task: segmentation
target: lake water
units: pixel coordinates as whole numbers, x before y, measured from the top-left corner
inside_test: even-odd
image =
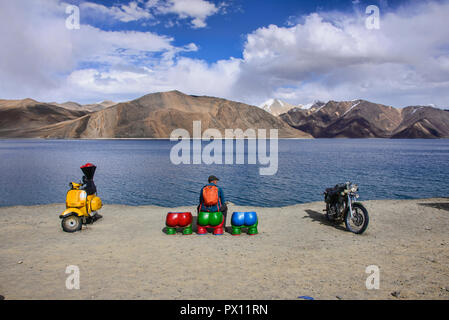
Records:
[[[211,174],[218,176],[227,200],[239,205],[262,206],[283,206],[322,200],[321,192],[326,188],[345,181],[359,183],[361,200],[376,199],[404,199],[449,196],[449,140],[395,140],[373,139],[316,139],[312,140],[279,140],[279,162],[277,174],[272,176],[259,176],[259,165],[242,164],[238,165],[173,165],[170,160],[170,149],[177,143],[166,140],[0,140],[0,206],[49,204],[47,203],[64,203],[69,181],[81,181],[82,173],[79,167],[88,161],[97,165],[95,180],[99,195],[106,204],[177,206],[197,204],[200,190]]]

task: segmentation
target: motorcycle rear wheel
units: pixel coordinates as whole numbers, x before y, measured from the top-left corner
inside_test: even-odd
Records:
[[[345,216],[345,223],[347,230],[352,232],[356,234],[362,234],[367,229],[369,222],[369,217],[368,212],[364,206],[360,203],[352,203],[352,209],[354,217],[352,220],[348,207]]]

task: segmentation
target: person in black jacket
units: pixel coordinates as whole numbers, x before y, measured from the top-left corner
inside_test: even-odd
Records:
[[[93,179],[88,180],[86,176],[83,176],[82,180],[83,184],[82,189],[86,191],[87,195],[91,195],[96,194],[97,191],[96,186],[93,180]]]
[[[82,178],[82,184],[83,182],[82,189],[82,190],[86,191],[87,195],[93,195],[97,193],[96,185],[95,184],[93,180],[93,173],[92,175],[91,173],[92,179],[88,179],[85,174]],[[102,218],[102,215],[95,213],[95,214],[93,217],[94,221],[98,220],[98,219]]]

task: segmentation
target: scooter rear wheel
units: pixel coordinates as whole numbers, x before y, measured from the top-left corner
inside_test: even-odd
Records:
[[[62,229],[66,232],[72,233],[77,231],[81,230],[82,226],[82,222],[80,218],[79,217],[75,215],[71,215],[62,219],[61,223]]]

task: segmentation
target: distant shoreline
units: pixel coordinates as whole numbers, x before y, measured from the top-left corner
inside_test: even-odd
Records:
[[[13,140],[25,140],[48,141],[72,141],[95,140],[153,140],[164,140],[171,141],[171,138],[0,138],[0,141]],[[385,138],[359,138],[337,137],[332,138],[279,138],[276,140],[408,140],[406,141],[415,140],[449,140],[449,138]],[[256,138],[246,138],[242,139],[238,138],[217,138],[214,140],[259,140]],[[189,138],[186,140],[197,140],[210,141],[210,139],[205,139]],[[262,140],[271,140],[271,138],[261,139]],[[180,139],[172,141],[179,141]]]
[[[171,138],[66,138],[62,139],[56,138],[0,138],[0,140],[51,140],[55,141],[60,140],[166,140],[171,141]],[[213,140],[259,140],[256,138],[246,138],[242,139],[238,138],[217,138]],[[276,140],[312,140],[317,138],[279,138]],[[186,140],[199,140],[210,141],[210,139],[187,138]],[[261,139],[262,140],[271,140],[271,138]],[[178,141],[181,139],[173,140],[174,141]],[[346,137],[341,139],[347,139]]]
[[[127,204],[107,203],[102,204],[106,207],[116,207],[123,206],[121,207],[140,208],[158,209],[173,210],[180,210],[187,207],[196,207],[196,205],[188,205],[182,206],[172,207],[153,205],[131,205]],[[324,201],[312,201],[310,202],[299,203],[283,206],[275,206],[271,207],[267,206],[261,206],[239,205],[232,203],[230,203],[229,207],[243,207],[257,209],[287,209],[292,208],[298,206],[311,205],[324,204]],[[418,201],[449,200],[449,192],[447,197],[440,197],[434,196],[427,198],[400,199],[362,199],[361,202],[394,201],[410,201],[414,202]],[[0,206],[0,210],[6,209],[23,208],[27,208],[51,206],[65,206],[65,203],[59,203],[38,204],[30,205],[26,205]]]

